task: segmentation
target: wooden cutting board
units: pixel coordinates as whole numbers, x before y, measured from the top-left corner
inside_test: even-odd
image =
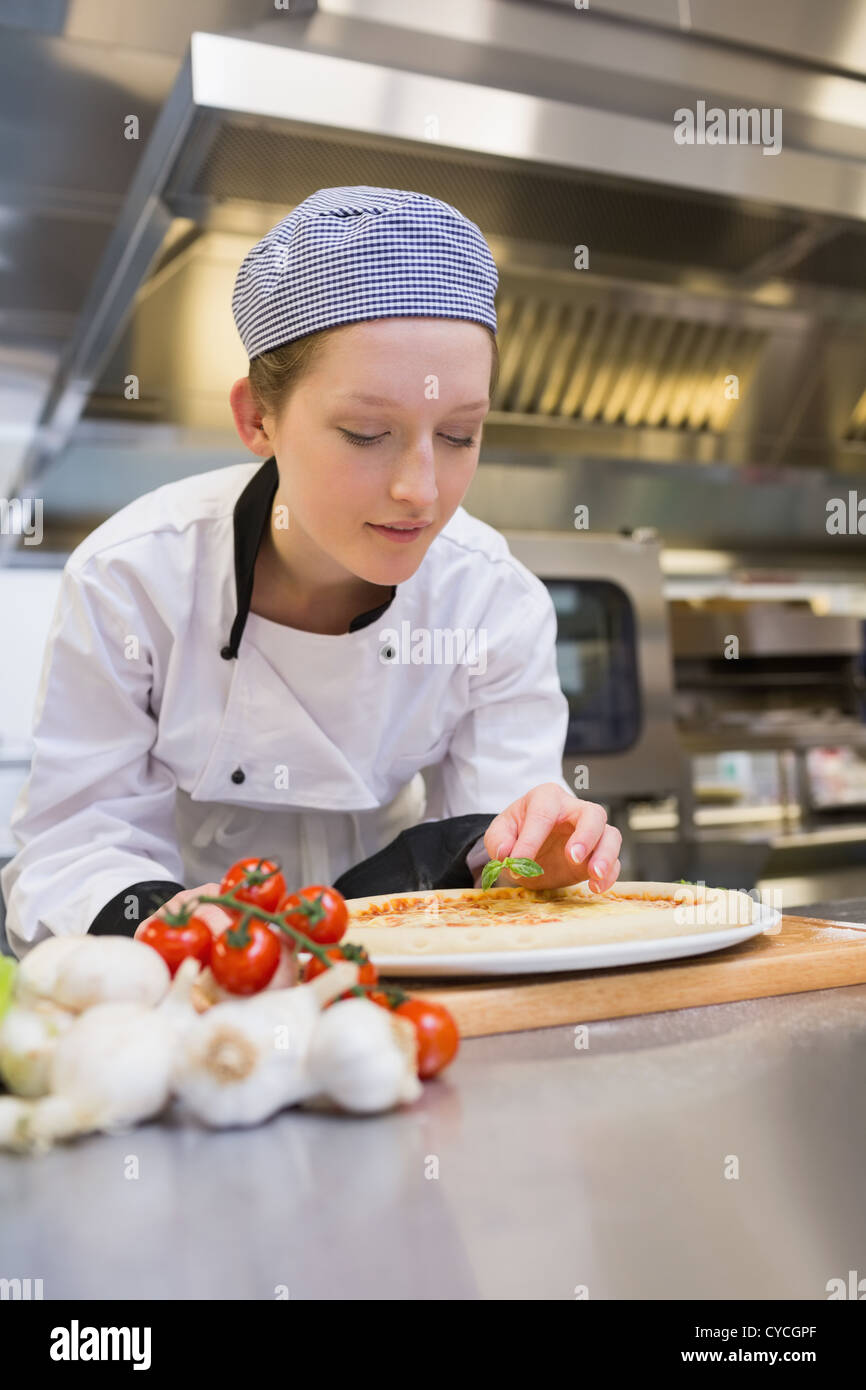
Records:
[[[866,927],[811,918],[782,916],[781,929],[711,954],[652,964],[562,974],[513,976],[463,982],[401,979],[400,983],[416,994],[441,1001],[452,1012],[463,1037],[482,1036],[814,990],[866,982]]]

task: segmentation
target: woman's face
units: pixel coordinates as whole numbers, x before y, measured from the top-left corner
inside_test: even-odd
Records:
[[[477,466],[482,423],[489,408],[491,342],[483,326],[464,320],[389,318],[349,325],[334,332],[277,417],[264,416],[262,424],[272,442],[280,477],[279,494],[289,503],[288,543],[294,526],[299,526],[316,548],[347,571],[379,586],[401,583],[416,571],[428,548],[459,506]],[[401,542],[376,527],[422,523],[422,528]]]

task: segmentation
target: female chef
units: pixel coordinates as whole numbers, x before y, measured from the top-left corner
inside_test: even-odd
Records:
[[[249,251],[238,272],[232,310],[251,368],[230,394],[238,434],[257,460],[182,479],[143,495],[102,524],[73,551],[64,570],[36,697],[33,765],[11,819],[18,851],[1,875],[10,944],[19,956],[48,934],[133,933],[161,906],[215,887],[232,862],[248,855],[276,856],[289,884],[332,883],[346,895],[478,884],[484,863],[507,854],[535,858],[545,871],[532,886],[553,887],[584,880],[600,892],[618,878],[621,837],[600,806],[574,797],[561,773],[568,712],[556,671],[556,615],[545,585],[512,556],[502,536],[459,505],[475,472],[497,369],[494,260],[478,227],[445,202],[413,192],[361,186],[320,190],[302,203]],[[202,909],[221,925],[221,908]]]

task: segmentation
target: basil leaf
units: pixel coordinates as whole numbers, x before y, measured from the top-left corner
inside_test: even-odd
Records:
[[[482,889],[486,889],[490,887],[494,884],[502,869],[504,861],[494,860],[490,860],[484,867],[482,872],[481,885]]]
[[[519,858],[508,858],[504,861],[505,865],[512,873],[522,876],[538,876],[544,872],[541,866],[535,861],[531,859],[518,857]]]

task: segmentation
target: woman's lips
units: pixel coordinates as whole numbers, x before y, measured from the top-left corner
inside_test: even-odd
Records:
[[[397,543],[408,543],[420,536],[423,531],[427,529],[428,523],[408,529],[399,529],[392,527],[370,523],[366,523],[372,530]]]

